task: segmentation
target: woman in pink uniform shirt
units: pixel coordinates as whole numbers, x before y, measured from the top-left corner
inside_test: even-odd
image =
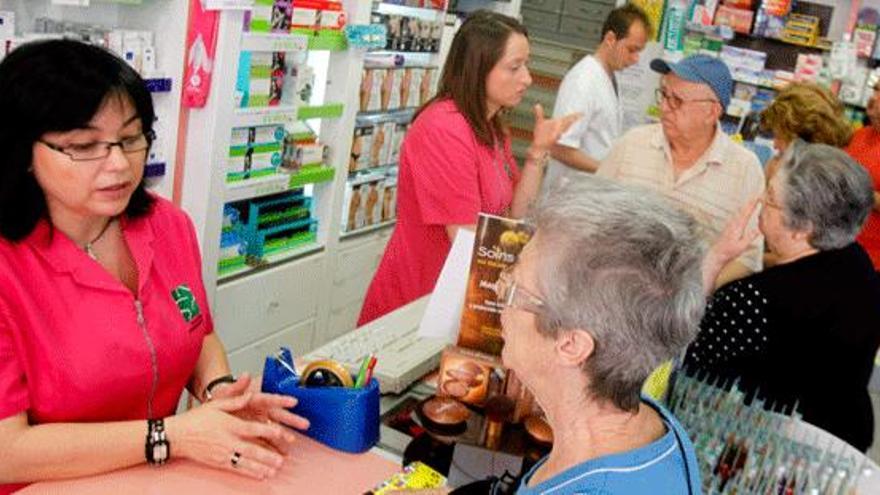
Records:
[[[397,223],[377,272],[368,290],[358,323],[362,325],[432,291],[458,228],[474,228],[479,212],[521,218],[538,194],[549,149],[565,129],[578,118],[574,115],[546,121],[540,106],[536,106],[533,139],[521,172],[512,156],[509,137],[502,120],[502,112],[517,105],[532,81],[528,70],[529,46],[526,29],[513,18],[487,11],[476,11],[465,21],[453,40],[442,74],[437,95],[417,112],[414,122],[402,145],[398,184]]]
[[[293,436],[282,424],[304,429],[308,422],[287,411],[294,399],[255,392],[249,377],[233,380],[222,344],[214,333],[201,276],[201,262],[193,226],[183,211],[144,190],[144,167],[153,134],[154,109],[143,80],[123,61],[103,49],[68,39],[29,43],[13,50],[0,64],[0,265],[0,493],[7,493],[30,482],[96,474],[146,462],[159,465],[176,456],[258,478],[274,475]],[[185,387],[203,403],[177,416],[174,411]]]

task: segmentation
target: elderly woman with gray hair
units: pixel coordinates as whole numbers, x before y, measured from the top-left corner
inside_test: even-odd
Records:
[[[554,432],[553,450],[523,477],[517,493],[700,494],[699,471],[692,444],[674,417],[665,408],[639,395],[643,383],[655,366],[680,354],[695,335],[705,306],[700,265],[705,251],[696,221],[656,193],[630,190],[595,176],[586,180],[569,183],[551,193],[530,216],[538,229],[512,269],[502,275],[498,285],[504,343],[502,359],[534,394]]]
[[[874,423],[867,387],[880,340],[880,279],[865,251],[854,240],[874,203],[872,183],[867,172],[838,148],[796,141],[790,157],[770,181],[762,204],[759,225],[771,252],[778,256],[781,264],[718,289],[710,300],[699,335],[688,351],[684,365],[690,371],[710,374],[729,381],[738,378],[740,387],[778,409],[796,406],[805,420],[826,430],[865,452],[872,442]],[[713,272],[757,234],[747,232],[746,224],[755,207],[754,203],[733,222],[707,257],[704,279],[713,281]]]

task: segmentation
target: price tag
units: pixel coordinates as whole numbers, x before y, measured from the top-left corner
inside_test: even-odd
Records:
[[[297,113],[295,110],[291,112],[282,112],[265,114],[262,119],[262,124],[265,125],[288,124],[294,124],[297,120]]]
[[[254,0],[203,0],[203,5],[205,10],[251,10],[254,6]]]

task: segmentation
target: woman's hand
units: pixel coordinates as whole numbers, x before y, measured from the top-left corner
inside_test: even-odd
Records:
[[[580,113],[574,113],[563,117],[551,119],[546,119],[544,113],[543,108],[540,104],[536,104],[533,108],[535,119],[535,123],[533,133],[533,138],[528,152],[529,154],[542,155],[546,154],[568,128],[583,115]]]
[[[723,267],[746,251],[750,245],[761,232],[757,229],[748,227],[752,217],[761,201],[761,197],[756,197],[746,203],[728,222],[717,240],[709,249],[703,264],[704,288],[708,295],[714,287],[715,280]]]
[[[290,412],[288,409],[295,407],[297,400],[292,397],[260,392],[258,383],[254,381],[248,373],[244,373],[233,383],[213,388],[212,394],[215,399],[238,397],[249,393],[250,400],[241,408],[230,413],[244,420],[265,423],[278,423],[300,430],[306,430],[309,426],[308,420]],[[269,438],[270,445],[278,452],[285,455],[288,451],[290,444],[295,440],[295,436],[285,429],[285,435],[281,442],[276,442]]]
[[[165,424],[172,456],[187,458],[203,464],[260,479],[274,476],[285,458],[275,449],[269,446],[288,444],[293,440],[293,434],[279,423],[248,420],[235,416],[250,408],[254,398],[250,391],[233,397],[217,398],[182,414],[166,418]]]

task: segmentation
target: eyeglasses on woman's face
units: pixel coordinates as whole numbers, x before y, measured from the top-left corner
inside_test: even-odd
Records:
[[[496,283],[497,302],[505,308],[515,308],[535,314],[539,314],[543,311],[545,304],[543,300],[518,284],[513,275],[513,266],[511,266],[501,272]]]
[[[124,154],[131,155],[146,151],[155,137],[153,131],[149,131],[145,133],[139,133],[114,142],[102,141],[97,141],[78,143],[62,146],[40,139],[37,141],[55,151],[67,155],[72,161],[81,162],[85,162],[96,161],[105,159],[110,155],[112,147],[118,146]]]

